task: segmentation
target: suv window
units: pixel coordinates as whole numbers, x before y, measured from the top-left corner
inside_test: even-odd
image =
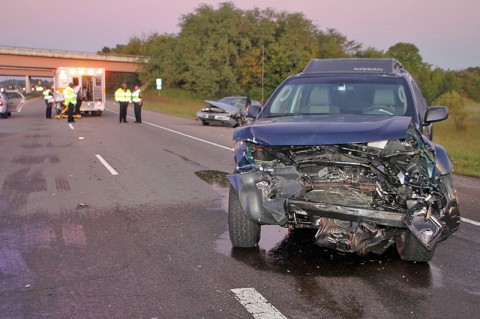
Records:
[[[399,115],[412,115],[411,96],[405,82],[402,78],[392,77],[324,76],[316,77],[297,77],[286,81],[269,102],[265,110],[264,116],[283,114],[300,114],[304,115],[319,114],[348,114]]]

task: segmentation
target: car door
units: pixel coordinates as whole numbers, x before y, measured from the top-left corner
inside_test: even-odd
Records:
[[[22,107],[25,103],[25,97],[18,91],[12,90],[8,90],[5,92],[8,100],[7,108],[7,112],[20,112]]]

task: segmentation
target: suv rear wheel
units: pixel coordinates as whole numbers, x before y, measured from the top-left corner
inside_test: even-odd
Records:
[[[248,219],[245,214],[239,200],[238,195],[233,186],[230,186],[229,196],[228,217],[229,233],[231,242],[234,247],[250,248],[257,247],[259,240],[260,240],[261,226]]]

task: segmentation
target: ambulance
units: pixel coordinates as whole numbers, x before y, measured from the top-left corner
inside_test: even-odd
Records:
[[[73,88],[81,102],[77,100],[80,104],[80,112],[89,113],[94,116],[101,116],[105,108],[106,99],[105,78],[105,69],[101,68],[73,67],[60,67],[56,69],[54,79],[55,100],[57,115],[61,112],[63,104],[63,90],[71,83],[73,83]]]

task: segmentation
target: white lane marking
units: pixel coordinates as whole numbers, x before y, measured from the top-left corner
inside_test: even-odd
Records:
[[[73,124],[70,123],[68,124],[71,130],[74,130],[74,128]]]
[[[119,175],[118,172],[114,169],[105,161],[101,155],[97,154],[96,155],[96,156],[100,161],[107,169],[112,175]]]
[[[254,318],[259,319],[286,319],[286,317],[272,305],[254,288],[239,288],[230,290],[235,294],[235,298],[245,307],[248,312],[252,314]]]
[[[141,121],[144,123],[151,126],[162,129],[166,131],[186,137],[192,139],[211,145],[224,149],[231,151],[232,151],[232,148],[230,147],[225,146],[206,140],[187,134],[159,125],[149,122],[145,121]],[[104,110],[106,110],[113,113],[118,114],[118,112],[107,109]],[[131,118],[133,117],[129,116],[127,117],[133,119]]]
[[[465,222],[476,226],[480,226],[480,222],[479,222],[469,219],[462,217],[459,219],[463,222]]]

